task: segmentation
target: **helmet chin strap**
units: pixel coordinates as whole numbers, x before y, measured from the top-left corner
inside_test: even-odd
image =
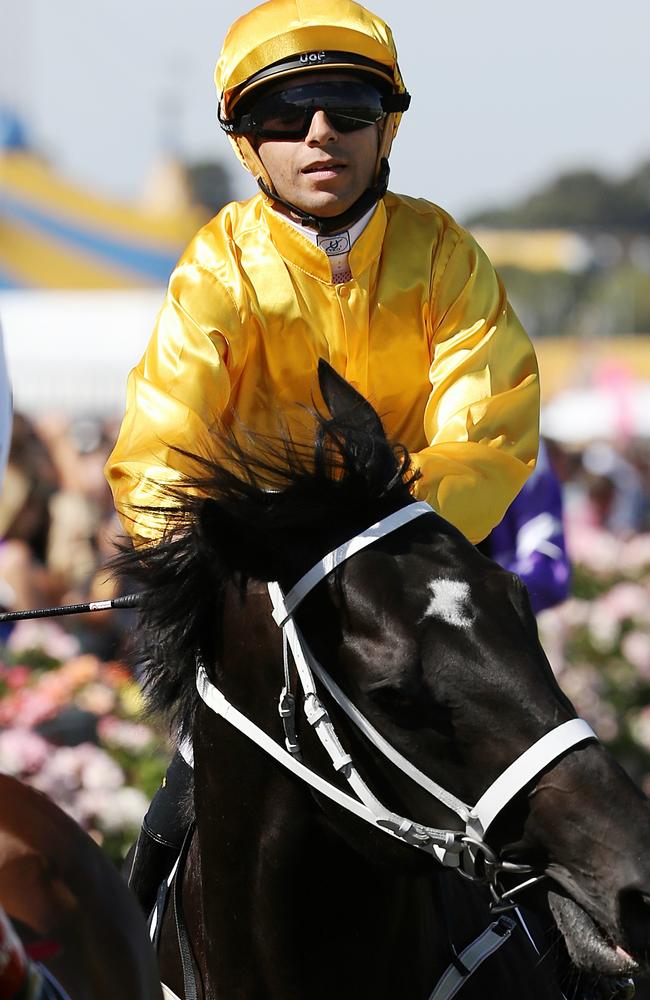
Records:
[[[387,189],[390,170],[388,160],[384,157],[381,161],[377,179],[373,186],[369,188],[344,212],[332,217],[319,217],[306,212],[273,192],[261,177],[257,178],[258,185],[269,198],[285,207],[306,225],[314,229],[321,235],[327,235],[342,231],[359,219],[374,205],[383,197]]]

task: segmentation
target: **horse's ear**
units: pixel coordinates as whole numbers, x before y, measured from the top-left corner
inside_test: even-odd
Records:
[[[341,376],[337,373],[325,359],[320,358],[318,364],[318,374],[320,390],[332,417],[336,419],[346,419],[361,427],[367,432],[375,437],[385,438],[385,432],[380,418],[368,401]]]

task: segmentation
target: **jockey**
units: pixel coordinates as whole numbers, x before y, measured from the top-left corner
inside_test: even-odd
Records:
[[[124,526],[139,545],[158,538],[165,528],[165,499],[160,486],[178,485],[193,472],[187,453],[218,459],[215,431],[238,428],[273,435],[282,423],[296,442],[305,442],[310,432],[303,408],[322,404],[316,375],[318,358],[325,357],[380,413],[389,437],[406,445],[420,474],[415,492],[476,543],[490,532],[532,471],[537,453],[539,404],[537,365],[532,346],[514,314],[490,262],[471,236],[436,204],[388,192],[390,148],[410,99],[399,69],[391,31],[382,20],[352,0],[269,0],[236,21],[228,31],[216,69],[219,121],[241,162],[254,176],[261,190],[247,201],[228,204],[194,238],[171,277],[168,292],[145,355],[129,377],[126,416],[106,470]],[[182,825],[177,804],[187,785],[187,767],[178,754],[150,808],[137,847],[131,882],[146,908],[177,848]]]

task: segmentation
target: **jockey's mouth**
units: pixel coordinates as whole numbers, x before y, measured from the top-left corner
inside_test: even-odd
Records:
[[[342,161],[331,159],[329,160],[323,160],[314,162],[302,168],[300,173],[307,174],[325,172],[338,172],[346,168],[347,165]]]

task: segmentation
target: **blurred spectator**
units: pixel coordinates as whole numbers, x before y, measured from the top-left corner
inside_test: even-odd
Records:
[[[588,445],[582,456],[582,465],[584,470],[587,508],[585,516],[592,519],[594,526],[604,528],[617,535],[629,536],[643,529],[645,516],[646,500],[642,477],[639,471],[623,454],[608,443],[601,442]]]
[[[506,512],[502,520],[480,546],[481,550],[505,568],[517,574],[527,586],[533,609],[536,614],[565,600],[569,595],[570,568],[564,539],[562,500],[560,483],[550,463],[544,442],[541,441],[536,469]]]
[[[70,420],[52,415],[33,424],[24,415],[16,414],[5,484],[0,494],[0,605],[11,611],[115,597],[116,585],[101,568],[115,552],[115,543],[121,532],[102,470],[112,445],[112,428],[96,419]],[[124,632],[130,623],[128,615],[109,611],[58,619],[60,625],[77,636],[83,650],[111,660],[121,649]],[[1,626],[0,639],[6,639],[12,629]]]
[[[10,382],[7,369],[3,338],[2,328],[0,325],[0,487],[1,487],[7,462],[11,438],[12,418],[12,402]]]
[[[60,417],[50,417],[39,422],[38,429],[41,439],[47,446],[58,475],[59,489],[51,499],[50,510],[52,522],[48,546],[47,561],[49,568],[61,578],[68,593],[66,600],[78,599],[78,592],[86,589],[96,570],[98,562],[98,536],[105,518],[112,516],[112,505],[104,482],[103,467],[111,448],[111,443],[101,422],[90,418],[70,422]]]
[[[49,501],[56,491],[58,484],[56,470],[47,450],[29,420],[20,414],[14,414],[13,432],[4,484],[0,496],[0,577],[4,591],[1,598],[4,605],[10,609],[38,607],[58,599],[61,591],[60,583],[45,569],[50,523]]]

